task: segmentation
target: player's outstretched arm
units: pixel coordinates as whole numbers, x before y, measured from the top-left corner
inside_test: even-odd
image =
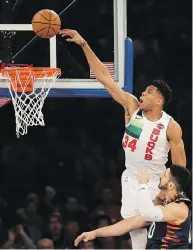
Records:
[[[81,46],[84,52],[88,62],[91,69],[95,75],[98,81],[102,83],[106,89],[115,100],[127,109],[130,104],[132,105],[132,109],[136,110],[138,107],[138,102],[136,97],[122,90],[113,79],[110,74],[108,70],[105,66],[98,58],[92,50],[87,43],[80,35],[77,31],[68,29],[64,29],[59,32],[64,38],[64,36],[68,36],[71,38],[67,38],[66,41],[71,42],[73,42]]]
[[[113,225],[97,229],[93,231],[87,232],[82,233],[80,236],[78,236],[74,243],[76,247],[81,241],[85,241],[86,242],[94,239],[100,237],[113,237],[120,236],[124,234],[133,230],[138,229],[146,225],[147,224],[145,220],[139,215],[134,217],[126,219],[125,219]]]
[[[176,121],[172,120],[171,120],[168,126],[167,133],[167,137],[168,137],[171,149],[171,153],[172,163],[175,164],[185,167],[186,167],[186,157],[183,140],[182,139],[182,131],[180,126]]]

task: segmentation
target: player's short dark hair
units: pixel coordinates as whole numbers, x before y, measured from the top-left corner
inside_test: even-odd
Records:
[[[169,86],[165,81],[161,80],[153,80],[151,84],[151,85],[155,86],[164,98],[164,107],[165,107],[171,102],[172,98],[172,91]]]
[[[190,177],[191,178],[189,170],[187,168],[177,165],[171,165],[170,170],[170,175],[171,181],[173,181],[175,183],[177,191],[184,191],[188,185],[190,181]]]

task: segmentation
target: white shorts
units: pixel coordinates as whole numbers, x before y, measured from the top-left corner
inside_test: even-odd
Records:
[[[136,176],[133,174],[127,169],[123,172],[121,180],[122,186],[122,200],[121,215],[124,219],[136,216],[138,213],[139,215],[138,206],[138,197],[139,187],[139,183]],[[158,187],[160,180],[159,176],[153,178],[151,178],[148,184],[149,190],[149,194],[152,200],[154,200],[159,193],[160,191]]]

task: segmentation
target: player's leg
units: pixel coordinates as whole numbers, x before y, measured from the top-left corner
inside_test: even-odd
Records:
[[[130,234],[132,245],[132,249],[146,249],[147,239],[147,229],[145,228],[140,228],[142,229],[138,229],[130,232]]]
[[[122,201],[121,214],[124,219],[130,218],[135,216],[139,214],[138,210],[137,195],[139,185],[137,180],[135,176],[132,176],[132,175],[127,169],[123,172],[121,181],[122,183]],[[135,249],[145,249],[147,241],[147,229],[145,228],[141,228],[143,229],[138,229],[131,232],[130,231],[130,235],[132,243],[132,248]]]
[[[138,210],[138,204],[137,200],[139,189],[139,185],[138,181],[135,176],[134,176],[127,170],[125,170],[122,175],[122,180],[121,178],[122,186],[122,203],[121,214],[124,219],[129,218],[135,216],[139,213]],[[145,228],[140,228],[142,229],[138,229],[131,232],[130,233],[132,244],[132,248],[135,249],[145,249],[147,241],[147,229]],[[160,191],[158,188],[159,181],[159,177],[148,183],[151,198],[152,198],[153,201],[157,195]]]
[[[148,233],[146,228],[140,228],[142,229],[135,230],[131,232],[130,233],[131,238],[132,242],[132,248],[135,249],[144,249],[146,248],[147,240],[147,233]],[[159,188],[158,190],[159,178],[154,179],[154,180],[149,182],[148,185],[149,190],[149,194],[152,200],[154,200],[159,193],[160,192]],[[138,194],[136,193],[136,197],[138,197]],[[138,190],[137,192],[139,192],[139,188]]]

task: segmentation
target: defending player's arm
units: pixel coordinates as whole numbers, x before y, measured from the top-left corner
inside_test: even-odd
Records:
[[[144,220],[152,222],[160,222],[173,221],[183,219],[188,210],[187,206],[183,203],[178,203],[180,204],[175,203],[171,203],[166,206],[155,206],[152,201],[149,195],[148,186],[147,184],[140,184],[140,188],[138,200],[139,200],[139,211]]]
[[[92,50],[84,39],[80,36],[78,32],[74,30],[65,29],[59,32],[63,36],[67,36],[72,37],[65,40],[69,42],[74,42],[82,47],[88,62],[91,69],[95,75],[97,80],[101,82],[113,98],[124,107],[126,108],[131,105],[132,110],[136,110],[138,107],[138,103],[137,98],[130,94],[122,90],[113,79],[110,74],[108,70],[105,66],[98,58]]]
[[[124,234],[133,230],[138,229],[146,225],[147,224],[145,220],[139,215],[134,217],[126,219],[125,219],[113,225],[97,229],[93,231],[87,232],[82,233],[75,241],[75,246],[78,246],[79,242],[84,240],[86,242],[94,239],[100,237],[111,237],[120,236]]]
[[[182,131],[180,126],[176,121],[172,120],[171,120],[168,126],[167,133],[171,149],[171,153],[172,163],[175,164],[185,167],[186,167],[186,156],[184,148],[184,144],[182,138]]]

